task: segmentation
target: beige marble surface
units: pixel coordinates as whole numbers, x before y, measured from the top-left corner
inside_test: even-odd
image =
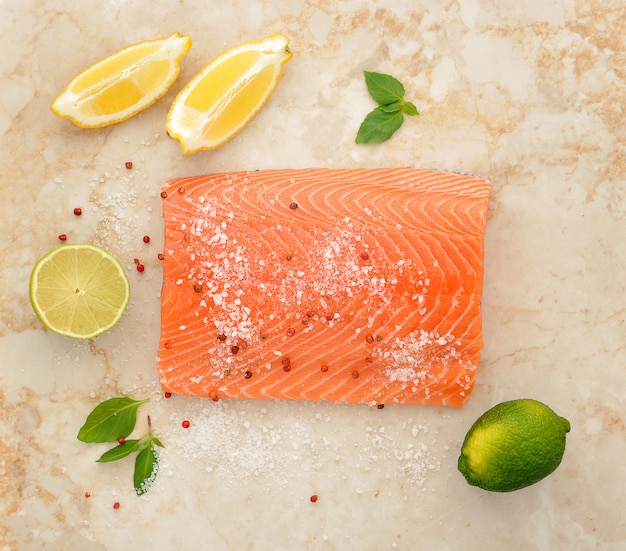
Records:
[[[626,529],[622,504],[625,484],[626,310],[626,197],[626,71],[626,8],[619,0],[429,1],[268,0],[199,1],[63,1],[5,0],[0,3],[0,189],[0,550],[217,549],[360,549],[487,550],[626,549]],[[405,164],[488,175],[494,183],[487,233],[484,305],[484,353],[474,394],[463,411],[431,407],[370,408],[317,403],[221,402],[161,397],[155,369],[161,276],[157,253],[163,241],[159,189],[166,178],[214,171],[290,167],[401,166]],[[218,52],[233,44],[274,32],[287,33],[295,53],[271,102],[241,135],[218,150],[185,157],[163,128],[169,103],[185,81]],[[540,398],[572,422],[565,458],[557,471],[539,484],[512,494],[490,494],[467,485],[455,467],[462,437],[475,418],[494,403],[520,397]],[[34,316],[28,300],[28,280],[33,263],[55,245],[61,232],[72,242],[91,242],[106,247],[122,261],[132,283],[130,310],[116,329],[90,342],[75,342],[45,331]],[[76,71],[127,44],[176,32],[190,33],[194,42],[178,80],[165,98],[137,117],[111,128],[86,131],[53,116],[48,105]],[[141,410],[140,427],[147,413],[165,445],[156,485],[142,498],[133,494],[131,462],[95,464],[105,446],[81,444],[75,436],[86,415],[100,400],[117,395],[152,398]],[[361,77],[364,69],[396,74],[422,114],[407,122],[389,143],[358,147],[353,140],[361,119],[373,107]],[[135,256],[147,265],[143,275],[133,269]],[[80,219],[71,214],[75,205],[84,208]]]

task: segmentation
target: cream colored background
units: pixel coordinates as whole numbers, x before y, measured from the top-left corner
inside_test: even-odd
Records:
[[[625,356],[626,124],[626,5],[618,0],[424,1],[115,1],[95,2],[6,0],[0,3],[0,188],[0,550],[180,549],[360,549],[485,550],[626,549],[623,501],[625,482]],[[450,169],[488,176],[494,183],[487,234],[484,309],[484,354],[474,394],[465,410],[424,407],[371,408],[309,403],[217,403],[183,398],[161,399],[155,370],[161,273],[156,255],[163,241],[159,189],[166,178],[216,171],[287,167],[406,166]],[[242,134],[218,150],[184,158],[163,127],[169,104],[182,85],[217,53],[234,44],[275,32],[288,34],[295,55],[270,103]],[[565,459],[557,471],[539,484],[512,494],[490,494],[467,485],[455,468],[460,445],[468,426],[487,408],[505,399],[540,398],[572,422]],[[122,261],[132,282],[132,302],[120,326],[91,342],[74,342],[42,330],[28,303],[28,278],[34,262],[55,245],[61,232],[72,242],[91,242],[106,247]],[[99,130],[81,130],[53,115],[48,106],[74,73],[127,44],[176,32],[191,34],[194,43],[168,96],[142,114],[119,125]],[[166,446],[156,486],[141,499],[133,494],[131,460],[105,465],[93,462],[106,447],[79,443],[75,436],[87,413],[102,399],[121,394],[152,399],[139,411],[141,429],[148,413]],[[392,140],[381,146],[357,146],[353,140],[360,121],[373,106],[361,78],[363,69],[396,74],[422,114],[406,123]],[[133,270],[136,256],[147,266],[142,275]],[[84,208],[80,219],[71,214],[75,205]],[[186,417],[193,424],[186,432],[179,424]]]

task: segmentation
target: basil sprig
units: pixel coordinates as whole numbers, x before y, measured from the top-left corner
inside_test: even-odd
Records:
[[[389,75],[375,72],[364,71],[365,81],[369,92],[372,97],[379,105],[366,116],[357,133],[356,144],[380,143],[389,139],[403,123],[404,115],[413,116],[420,115],[414,104],[404,99],[405,90],[403,85],[395,78]]]
[[[81,442],[92,443],[117,442],[119,444],[101,455],[97,462],[109,462],[119,460],[136,452],[134,476],[134,489],[139,496],[149,489],[150,482],[154,480],[158,469],[158,457],[155,446],[164,447],[160,441],[152,432],[148,416],[148,431],[139,439],[125,439],[135,428],[138,408],[149,400],[135,400],[125,397],[115,397],[98,404],[88,416],[84,424],[80,429],[77,437]]]

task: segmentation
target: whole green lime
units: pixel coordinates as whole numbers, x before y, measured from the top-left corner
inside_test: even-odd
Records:
[[[552,473],[560,465],[565,449],[566,435],[570,430],[569,420],[559,416],[545,404],[533,399],[519,399],[500,403],[487,411],[477,419],[466,434],[458,461],[458,469],[470,484],[489,491],[500,492],[509,492],[532,485]]]

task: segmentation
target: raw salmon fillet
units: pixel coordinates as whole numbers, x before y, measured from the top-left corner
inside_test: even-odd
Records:
[[[174,393],[218,398],[322,400],[375,404],[434,404],[461,407],[472,391],[482,345],[481,304],[483,273],[483,247],[490,182],[480,178],[441,171],[395,168],[391,169],[310,169],[223,173],[172,180],[164,186],[162,195],[165,223],[164,272],[161,339],[157,358],[162,389]]]

